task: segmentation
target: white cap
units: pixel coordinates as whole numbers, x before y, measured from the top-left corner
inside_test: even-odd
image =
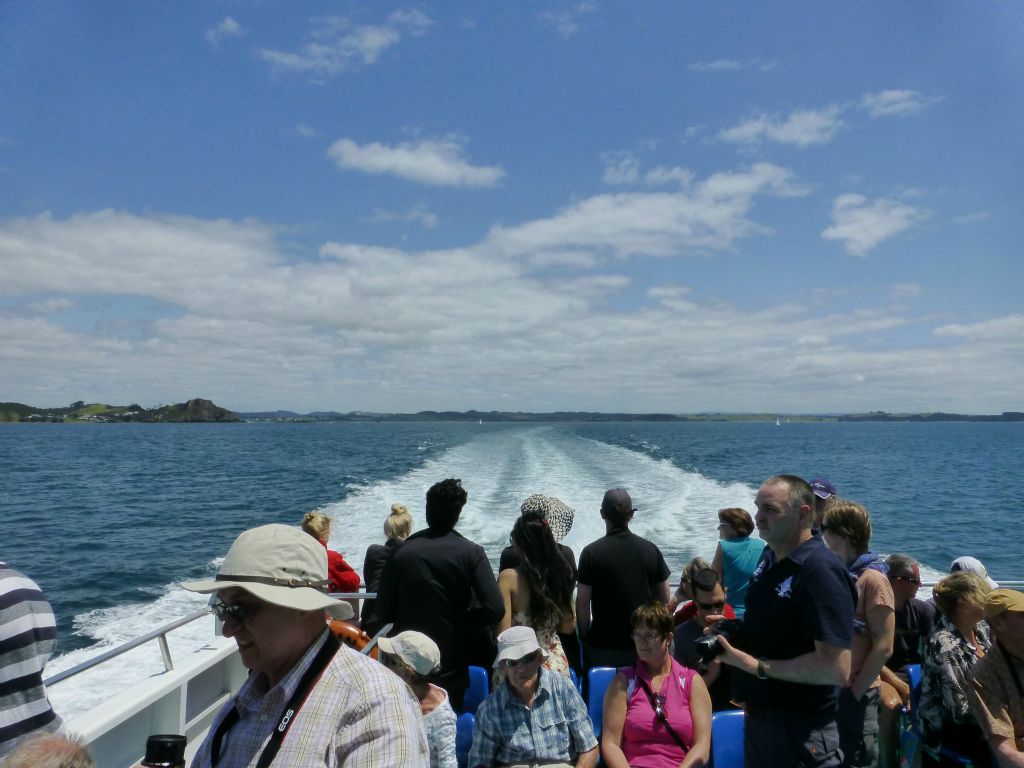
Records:
[[[383,652],[398,657],[418,674],[424,676],[430,674],[440,667],[441,658],[439,649],[435,642],[425,634],[415,631],[405,631],[391,638],[384,637],[378,640],[378,645]]]
[[[956,559],[952,562],[949,570],[950,573],[961,572],[973,572],[985,579],[991,589],[995,589],[999,588],[999,584],[989,577],[986,568],[978,559],[969,556],[965,556]]]
[[[529,626],[512,626],[497,636],[498,652],[493,666],[497,667],[502,660],[518,660],[540,649],[544,659],[549,655],[538,643],[535,631]]]

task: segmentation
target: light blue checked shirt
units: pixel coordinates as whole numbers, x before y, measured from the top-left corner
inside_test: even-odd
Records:
[[[477,711],[472,746],[469,757],[469,768],[507,764],[546,762],[572,763],[578,755],[596,748],[597,742],[585,704],[568,677],[541,667],[537,696],[529,708],[515,696],[507,681],[482,703]]]
[[[284,768],[336,768],[340,766],[366,768],[404,766],[429,767],[427,740],[419,705],[406,683],[381,665],[342,644],[296,716],[273,763]],[[326,629],[290,672],[268,691],[264,674],[252,674],[235,697],[219,712],[192,763],[193,768],[213,768],[211,750],[213,736],[222,720],[236,706],[241,717],[225,734],[216,768],[251,768],[255,766],[286,704],[294,693],[303,675],[328,637]]]

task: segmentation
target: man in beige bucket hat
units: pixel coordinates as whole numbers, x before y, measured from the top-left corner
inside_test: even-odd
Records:
[[[341,644],[326,627],[325,613],[337,618],[351,618],[351,606],[327,596],[327,555],[320,543],[297,528],[278,523],[247,530],[234,541],[214,579],[182,583],[185,590],[215,594],[210,603],[216,616],[224,621],[223,635],[236,641],[243,663],[253,674],[218,714],[192,762],[193,768],[265,768],[270,765],[294,767],[327,766],[428,766],[427,744],[417,703],[403,682],[368,658]]]

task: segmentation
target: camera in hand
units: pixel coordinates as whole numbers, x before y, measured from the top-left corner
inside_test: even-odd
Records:
[[[714,624],[711,629],[711,634],[700,636],[693,642],[701,664],[706,664],[721,654],[724,650],[718,641],[719,636],[725,637],[728,642],[735,647],[741,647],[743,643],[743,622],[739,619],[725,619]]]

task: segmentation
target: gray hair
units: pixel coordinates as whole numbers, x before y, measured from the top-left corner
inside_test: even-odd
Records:
[[[3,763],[4,768],[95,768],[95,764],[88,752],[82,739],[77,736],[66,737],[55,734],[48,734],[30,738],[25,741],[7,757]]]
[[[914,568],[920,565],[918,561],[910,555],[903,553],[893,553],[887,558],[885,562],[889,570],[888,575],[892,578],[903,575],[912,574]]]

